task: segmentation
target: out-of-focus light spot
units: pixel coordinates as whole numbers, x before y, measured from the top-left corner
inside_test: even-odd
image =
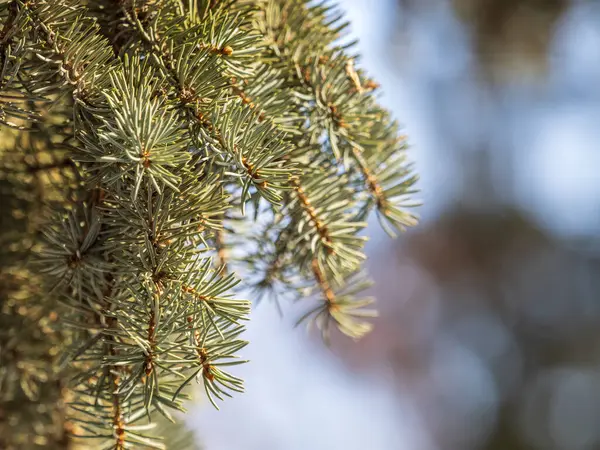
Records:
[[[567,450],[579,450],[596,448],[600,442],[600,429],[597,422],[600,417],[600,385],[599,372],[570,370],[563,373],[555,379],[550,408],[549,426],[552,439],[558,447]]]
[[[552,68],[556,83],[565,83],[572,87],[580,87],[592,94],[597,91],[595,82],[600,75],[600,32],[597,21],[600,8],[597,2],[580,1],[566,16],[556,35],[554,47],[550,56]]]
[[[496,418],[498,398],[495,384],[492,376],[485,364],[477,355],[464,347],[447,335],[440,334],[431,361],[430,376],[427,382],[435,401],[431,408],[427,411],[427,415],[433,419],[434,429],[438,428],[445,440],[453,443],[447,448],[475,449],[485,441],[495,423]]]
[[[600,221],[600,173],[597,169],[600,165],[600,154],[597,150],[597,144],[600,140],[600,116],[596,108],[588,110],[581,104],[576,107],[548,110],[537,123],[531,126],[530,151],[521,155],[522,161],[519,165],[519,182],[522,196],[529,197],[528,203],[539,205],[540,217],[546,225],[554,231],[570,234],[588,234],[597,229]]]
[[[519,420],[523,436],[535,448],[541,450],[589,450],[597,448],[600,443],[600,428],[598,428],[598,417],[600,417],[600,373],[582,368],[571,367],[542,372],[527,385],[523,392],[523,403]]]
[[[508,328],[500,321],[499,317],[492,313],[480,313],[467,316],[458,321],[452,328],[451,333],[464,346],[475,353],[493,374],[497,383],[500,396],[509,395],[520,380],[522,368],[522,358],[514,337]]]

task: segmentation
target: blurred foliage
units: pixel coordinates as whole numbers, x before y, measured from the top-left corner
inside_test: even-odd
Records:
[[[470,31],[477,55],[483,72],[492,80],[504,80],[516,74],[521,75],[541,76],[546,73],[548,52],[560,20],[570,5],[571,0],[452,0],[453,6],[458,16],[466,25]]]
[[[424,268],[434,275],[439,282],[444,282],[458,276],[460,272],[468,271],[477,272],[476,278],[490,279],[497,276],[507,259],[515,258],[520,253],[530,253],[551,244],[551,239],[535,224],[514,208],[486,211],[465,208],[458,206],[447,210],[434,224],[412,237],[409,244]]]
[[[583,376],[599,364],[600,337],[597,331],[600,324],[600,310],[597,297],[599,283],[585,284],[582,280],[600,280],[597,263],[550,236],[521,212],[511,207],[499,207],[486,211],[459,207],[451,208],[435,222],[409,238],[407,251],[434,279],[441,291],[446,324],[450,324],[481,314],[500,324],[510,335],[514,345],[512,358],[487,363],[497,388],[511,386],[499,396],[495,423],[484,438],[475,448],[490,450],[564,449],[564,442],[553,442],[559,433],[553,426],[552,418],[571,414],[575,417],[586,418],[579,410],[565,411],[556,401],[559,380],[543,388],[543,400],[537,398],[541,380],[548,380],[560,373]],[[436,436],[444,449],[459,448],[449,435]],[[598,392],[589,391],[591,405],[597,400]],[[571,448],[597,448],[573,443]],[[562,425],[568,430],[575,430],[573,423]],[[395,363],[403,365],[411,360],[404,358]],[[468,342],[469,347],[477,348],[478,342]],[[584,424],[582,432],[592,433]],[[480,355],[484,358],[495,358],[491,355]],[[485,335],[480,335],[482,342],[487,339]]]
[[[40,125],[27,134],[4,128],[0,137],[0,223],[1,230],[0,239],[0,396],[2,407],[0,411],[0,448],[8,450],[39,446],[50,449],[68,447],[68,425],[65,421],[65,404],[68,393],[63,385],[64,375],[59,359],[59,349],[65,342],[65,336],[55,327],[61,307],[49,301],[49,287],[42,284],[40,278],[26,262],[38,249],[42,229],[46,222],[49,205],[63,203],[77,194],[77,179],[71,163],[64,160],[59,143],[49,138],[52,131]],[[13,441],[3,442],[10,435]]]
[[[409,31],[395,35],[417,50],[426,44],[428,52],[414,52],[414,61],[401,59],[403,65],[421,62],[415,87],[434,107],[426,113],[427,132],[441,143],[428,157],[432,160],[451,161],[456,167],[450,176],[445,165],[440,172],[444,185],[458,197],[398,246],[398,260],[394,268],[383,267],[375,295],[389,302],[374,335],[363,343],[362,351],[342,349],[349,358],[368,360],[371,368],[379,357],[395,374],[399,388],[410,397],[436,447],[441,450],[590,450],[600,448],[600,433],[597,425],[600,414],[600,263],[600,252],[569,237],[553,235],[552,215],[544,225],[533,220],[535,212],[518,207],[536,199],[513,182],[527,163],[527,152],[535,150],[512,139],[536,120],[535,108],[554,109],[557,95],[565,94],[559,82],[547,91],[527,91],[550,75],[550,60],[567,15],[585,2],[566,0],[399,0],[398,26]],[[509,85],[527,79],[532,82],[515,90]],[[435,61],[441,55],[448,64],[448,73]],[[457,37],[455,25],[468,36],[467,43]],[[481,113],[481,127],[468,121]],[[557,184],[553,195],[567,197]],[[465,53],[475,61],[474,65],[465,64]],[[456,39],[451,44],[440,39],[446,35]],[[417,28],[426,38],[410,35]],[[380,347],[394,336],[385,352]],[[447,138],[455,128],[458,139]],[[569,103],[570,111],[579,104]]]
[[[500,83],[516,78],[537,79],[546,75],[550,48],[562,19],[572,4],[572,0],[397,0],[401,8],[399,20],[405,24],[416,14],[425,14],[436,10],[436,6],[449,3],[456,16],[464,26],[470,37],[481,73],[486,80],[493,83]]]

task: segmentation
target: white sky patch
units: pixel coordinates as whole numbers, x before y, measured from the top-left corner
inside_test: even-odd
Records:
[[[207,449],[232,450],[328,450],[342,448],[346,450],[434,450],[425,442],[423,430],[409,404],[403,403],[384,380],[375,377],[352,375],[346,367],[327,352],[319,341],[309,341],[303,326],[294,330],[288,320],[282,320],[271,305],[263,304],[253,312],[246,337],[252,344],[242,351],[244,357],[251,359],[251,363],[238,367],[235,373],[246,379],[246,393],[220,403],[221,411],[216,411],[206,401],[196,406],[187,421],[198,431]],[[298,309],[285,313],[297,318]]]
[[[553,231],[566,234],[584,234],[598,228],[600,221],[600,154],[598,150],[600,142],[600,113],[596,107],[585,108],[580,105],[549,110],[543,113],[530,129],[528,137],[522,136],[529,144],[529,151],[521,156],[523,162],[519,164],[518,181],[521,195],[539,219]]]

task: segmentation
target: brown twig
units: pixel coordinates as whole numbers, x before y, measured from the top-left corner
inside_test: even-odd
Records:
[[[316,259],[313,259],[312,264],[312,270],[315,278],[326,301],[327,307],[330,311],[337,308],[336,297],[334,292],[325,276],[322,272]]]
[[[331,239],[327,225],[319,219],[316,210],[305,193],[304,189],[300,184],[298,177],[293,177],[291,181],[297,196],[302,206],[302,207],[309,217],[311,222],[322,239],[326,246],[328,254],[333,254],[334,252],[332,239]]]

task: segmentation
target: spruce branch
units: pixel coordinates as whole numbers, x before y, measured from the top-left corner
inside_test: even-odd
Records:
[[[247,74],[247,69],[239,62],[245,62],[255,54],[254,44],[257,38],[252,35],[228,32],[229,29],[238,30],[237,17],[226,15],[219,21],[212,17],[198,26],[178,31],[175,25],[180,19],[170,17],[169,11],[157,13],[149,29],[140,21],[134,8],[129,11],[126,7],[120,7],[128,24],[125,32],[136,33],[149,48],[158,67],[164,74],[179,101],[178,110],[191,124],[193,133],[209,139],[212,149],[220,149],[244,176],[242,187],[242,208],[244,208],[251,187],[255,188],[264,198],[273,203],[278,203],[281,198],[279,191],[284,188],[293,167],[286,167],[284,156],[287,152],[280,135],[273,136],[274,129],[264,124],[255,125],[258,117],[246,103],[213,106],[230,86],[227,76]],[[164,24],[160,19],[165,16]]]
[[[0,445],[12,449],[32,442],[58,449],[80,444],[102,448],[167,448],[158,420],[174,420],[173,412],[183,411],[192,381],[200,383],[213,406],[243,389],[243,381],[230,372],[232,366],[245,362],[238,354],[248,343],[242,339],[251,304],[235,295],[240,282],[256,287],[255,295],[283,290],[317,303],[304,317],[327,337],[333,327],[356,339],[368,331],[371,299],[361,297],[368,282],[362,271],[365,221],[371,209],[376,209],[385,227],[401,229],[415,223],[410,210],[415,179],[396,125],[372,96],[378,86],[356,67],[351,45],[341,41],[347,25],[332,5],[301,0],[258,0],[181,2],[177,0],[88,1],[16,0],[0,4],[0,123],[2,127],[0,190],[7,193],[7,214],[0,214],[4,229],[10,230],[0,245],[0,280],[6,281],[8,300],[1,305],[2,345],[0,376]],[[17,412],[24,425],[13,430],[7,426],[1,411]],[[47,409],[30,421],[36,400]]]
[[[404,159],[390,156],[402,153],[402,147],[398,147],[396,125],[391,123],[385,137],[376,129],[381,122],[388,124],[386,113],[374,107],[371,93],[379,86],[371,80],[362,83],[360,73],[354,68],[354,59],[346,56],[341,47],[331,46],[338,40],[347,23],[341,21],[341,15],[337,14],[328,6],[309,8],[312,14],[303,12],[304,1],[294,2],[273,2],[271,9],[264,12],[264,27],[275,37],[281,28],[289,32],[269,41],[273,55],[278,58],[280,67],[287,71],[296,88],[310,96],[312,108],[311,115],[316,126],[313,132],[318,134],[327,133],[334,158],[345,166],[353,166],[361,173],[379,213],[395,228],[399,229],[416,224],[415,216],[403,210],[416,205],[400,203],[413,192],[412,187],[416,181],[416,177],[407,177]],[[328,38],[315,41],[312,37],[297,34],[306,20],[326,28],[337,25]],[[364,158],[361,154],[371,149],[373,141],[378,143],[376,162]],[[312,46],[304,46],[306,39],[311,39]],[[386,230],[393,235],[392,229],[386,225]],[[379,179],[385,175],[385,183]],[[372,139],[376,132],[378,139]],[[380,147],[385,142],[386,149]]]

